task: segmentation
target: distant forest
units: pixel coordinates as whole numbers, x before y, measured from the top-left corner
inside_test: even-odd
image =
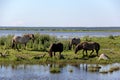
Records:
[[[1,30],[26,30],[39,31],[120,31],[120,27],[10,27],[4,26],[6,27],[1,26],[0,29]]]

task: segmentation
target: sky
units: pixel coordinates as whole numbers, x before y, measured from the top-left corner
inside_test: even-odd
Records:
[[[56,26],[63,27],[112,27],[120,27],[120,0],[0,0],[0,26],[17,26],[36,27],[46,27],[44,26],[51,27],[58,27]]]

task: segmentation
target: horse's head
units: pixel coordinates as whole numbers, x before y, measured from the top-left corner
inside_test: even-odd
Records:
[[[49,47],[48,53],[51,58],[52,56],[52,49],[54,44],[51,44]]]
[[[34,35],[35,34],[26,34],[23,36],[27,37],[33,41],[33,44],[35,39]]]
[[[79,44],[75,47],[75,54],[80,50],[84,48],[81,46],[83,45]]]
[[[31,38],[34,43],[35,38],[34,34],[30,34],[30,40]]]

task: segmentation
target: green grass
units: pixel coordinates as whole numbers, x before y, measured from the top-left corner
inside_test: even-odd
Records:
[[[94,63],[98,64],[100,63],[105,64],[117,62],[119,63],[120,61],[120,57],[119,59],[120,53],[120,36],[113,36],[111,35],[107,37],[92,37],[86,36],[82,38],[81,39],[82,43],[84,41],[94,41],[99,43],[101,47],[99,53],[99,55],[103,53],[109,56],[110,58],[110,60],[102,60],[98,61],[98,57],[89,58],[89,57],[82,58],[82,50],[80,51],[76,54],[74,54],[74,50],[68,50],[68,46],[69,40],[63,39],[58,39],[55,37],[47,35],[43,35],[36,33],[35,35],[35,39],[36,37],[34,44],[32,41],[28,41],[26,51],[22,45],[17,46],[19,47],[20,51],[15,50],[17,49],[12,49],[11,46],[11,42],[13,35],[4,36],[0,37],[0,52],[5,53],[8,55],[5,57],[0,56],[0,63],[28,63],[32,64],[37,63]],[[47,52],[51,43],[53,43],[54,42],[62,42],[64,46],[64,52],[63,50],[62,54],[64,58],[63,59],[59,59],[59,53],[56,53],[56,56],[52,58],[49,57],[48,52]],[[95,51],[94,54],[92,55],[95,55]],[[90,53],[90,51],[87,52]]]

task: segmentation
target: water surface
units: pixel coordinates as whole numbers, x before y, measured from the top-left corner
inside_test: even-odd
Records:
[[[120,71],[116,71],[112,73],[103,74],[98,72],[102,70],[106,70],[108,69],[112,66],[120,66],[120,64],[116,63],[115,64],[103,65],[98,65],[102,67],[101,68],[99,71],[93,72],[88,71],[87,67],[91,66],[95,66],[95,64],[86,64],[72,65],[68,64],[66,65],[50,64],[46,64],[42,65],[38,64],[34,65],[26,65],[22,64],[18,65],[1,65],[0,70],[0,80],[120,80],[120,75],[119,77]],[[54,68],[52,67],[56,68],[54,67],[59,67],[61,72],[59,73],[50,73],[50,68]],[[72,71],[72,72],[70,71],[71,69]]]
[[[32,34],[36,33],[43,34],[47,34],[52,36],[56,36],[58,38],[66,38],[79,37],[89,36],[92,37],[103,37],[110,36],[111,35],[116,36],[120,35],[120,32],[100,32],[96,31],[95,33],[95,31],[91,32],[60,32],[46,31],[29,31],[31,30],[27,31],[23,30],[24,31],[20,30],[16,31],[18,30],[0,30],[0,36],[14,35],[19,35],[19,36],[26,33],[34,33]]]

